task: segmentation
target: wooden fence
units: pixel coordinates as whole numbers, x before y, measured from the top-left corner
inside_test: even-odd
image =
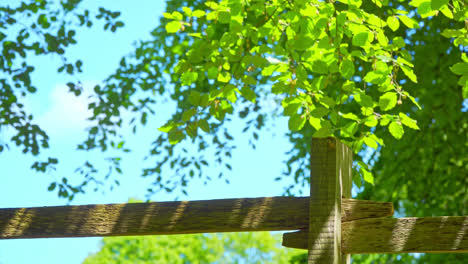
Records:
[[[393,211],[392,203],[387,203],[350,199],[352,182],[351,177],[352,153],[344,144],[333,138],[313,139],[311,157],[311,178],[310,197],[276,197],[225,199],[218,200],[117,204],[0,209],[0,239],[113,236],[179,234],[221,232],[268,231],[295,230],[283,235],[283,246],[308,250],[308,263],[349,263],[350,254],[371,253],[438,252],[453,253],[468,252],[468,216],[408,218],[391,218]]]

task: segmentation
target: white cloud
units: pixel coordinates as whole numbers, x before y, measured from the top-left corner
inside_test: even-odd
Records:
[[[64,84],[57,84],[52,90],[47,101],[49,104],[46,111],[36,116],[35,120],[38,124],[43,129],[51,136],[57,136],[83,133],[84,130],[92,124],[86,120],[93,113],[88,108],[89,99],[88,96],[97,82],[88,81],[83,83],[83,93],[78,97],[69,91],[69,87]]]

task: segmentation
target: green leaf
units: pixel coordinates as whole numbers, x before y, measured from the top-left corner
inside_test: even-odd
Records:
[[[417,121],[412,119],[405,114],[400,112],[399,114],[400,120],[402,124],[413,129],[418,130],[420,129],[418,125],[417,126]]]
[[[228,83],[231,79],[231,74],[228,72],[220,72],[217,79],[218,81],[224,83]]]
[[[192,108],[190,109],[185,111],[182,116],[182,121],[185,122],[189,121],[192,117],[193,116],[196,114],[197,110],[196,108]]]
[[[419,24],[418,23],[415,19],[407,17],[408,16],[400,15],[399,18],[403,23],[404,24],[409,28],[419,28]]]
[[[440,34],[443,36],[447,38],[451,38],[456,37],[463,35],[462,31],[460,30],[448,29],[444,29],[442,33]]]
[[[446,5],[445,5],[439,10],[443,13],[442,14],[446,16],[447,18],[452,19],[454,18],[453,14],[450,8]]]
[[[405,91],[405,92],[402,93],[407,96],[412,102],[413,104],[417,106],[419,110],[423,109],[421,107],[414,97],[409,94],[409,93]]]
[[[385,35],[383,31],[380,31],[377,35],[377,39],[380,45],[383,47],[387,46],[389,41],[388,42],[388,38]]]
[[[363,138],[364,142],[367,146],[372,148],[376,150],[378,148],[378,144],[377,143],[372,137],[368,136],[367,136]]]
[[[54,182],[50,184],[48,188],[48,191],[53,191],[56,187],[56,182]]]
[[[200,106],[200,102],[201,96],[199,92],[195,91],[191,91],[189,97],[189,102],[194,106]]]
[[[342,117],[346,119],[355,120],[355,121],[359,120],[359,117],[352,113],[344,113],[346,114],[341,114]]]
[[[373,115],[368,117],[364,120],[364,125],[365,125],[369,127],[373,127],[377,126],[378,122],[378,118],[377,120],[376,116]]]
[[[278,68],[278,64],[274,64],[270,65],[266,67],[262,70],[262,75],[265,76],[271,76],[276,69]]]
[[[328,109],[324,107],[320,106],[318,107],[317,107],[309,113],[314,117],[319,118],[320,118],[328,114],[329,113],[329,109]]]
[[[121,149],[123,147],[124,143],[124,141],[122,141],[118,143],[117,148],[117,149]]]
[[[192,14],[192,10],[188,7],[184,7],[186,6],[182,7],[182,9],[187,16],[191,16]]]
[[[298,131],[302,129],[305,124],[306,120],[305,115],[302,115],[296,114],[291,116],[288,122],[288,126],[291,131]]]
[[[209,125],[207,121],[208,120],[202,119],[198,121],[198,125],[204,132],[209,133],[210,131]]]
[[[309,116],[309,123],[314,129],[319,130],[321,127],[321,120],[318,118],[312,117],[314,116]]]
[[[364,78],[364,81],[374,84],[383,84],[387,79],[387,74],[383,72],[377,71],[369,71]]]
[[[369,43],[370,33],[368,32],[361,32],[356,34],[355,34],[352,39],[352,45],[356,46],[360,46],[361,47],[365,46]]]
[[[419,15],[423,18],[428,18],[426,17],[434,16],[436,13],[432,7],[431,9],[431,5],[430,0],[415,0],[417,1],[413,1],[409,4],[414,4],[414,6],[417,6],[417,11]],[[435,10],[437,10],[436,8]]]
[[[359,188],[363,187],[362,186],[362,182],[361,177],[359,173],[352,173],[352,175],[353,183]]]
[[[353,137],[356,132],[358,128],[358,126],[356,122],[352,121],[353,122],[349,122],[342,128],[342,132],[343,132],[349,136],[349,137]]]
[[[192,123],[188,123],[185,129],[186,132],[188,136],[192,137],[190,138],[195,138],[198,134],[198,124],[195,122],[190,122]]]
[[[312,65],[312,71],[321,74],[328,74],[328,67],[327,63],[321,60],[315,60]]]
[[[380,107],[382,111],[386,111],[390,110],[395,107],[395,106],[397,102],[397,94],[394,92],[387,92],[379,98],[379,107]]]
[[[218,68],[216,67],[210,67],[207,71],[207,75],[209,79],[217,79],[218,73]]]
[[[164,18],[170,19],[174,19],[171,13],[168,13],[164,12],[163,15]]]
[[[179,12],[176,11],[172,12],[172,18],[176,20],[181,20],[183,19],[183,15]]]
[[[404,133],[404,129],[403,129],[402,125],[396,122],[391,122],[389,126],[389,131],[393,137],[397,139],[401,139]]]
[[[412,82],[417,83],[417,78],[413,71],[414,70],[409,67],[404,65],[402,65],[401,68],[403,71],[403,72]]]
[[[374,183],[374,178],[373,174],[368,171],[363,167],[361,165],[360,170],[360,171],[363,177],[364,181],[365,181],[373,185]]]
[[[349,79],[354,75],[355,71],[354,65],[352,61],[350,60],[343,60],[340,65],[340,72],[342,76],[346,79]]]
[[[373,101],[371,97],[367,95],[363,92],[359,93],[354,94],[354,98],[357,103],[364,107],[373,107]]]
[[[394,16],[391,16],[387,18],[387,24],[392,31],[394,31],[398,30],[398,29],[400,25],[398,18]]]
[[[468,99],[468,79],[465,84],[462,88],[462,95],[464,99]]]
[[[206,14],[205,11],[201,10],[196,10],[192,12],[192,16],[193,16],[198,18],[204,16]]]
[[[343,0],[345,1],[341,1],[346,4],[347,4],[352,7],[357,8],[359,8],[362,4],[362,0]]]
[[[169,122],[163,126],[157,129],[159,130],[159,131],[167,133],[173,129],[177,127],[177,123],[176,125],[174,122]]]
[[[447,5],[449,1],[450,0],[431,0],[431,6],[432,10],[438,10],[443,6]]]
[[[218,21],[222,24],[229,24],[231,21],[231,16],[229,12],[225,11],[220,11],[218,14]]]
[[[200,33],[190,33],[187,35],[198,38],[203,38],[203,35]]]
[[[248,100],[254,103],[255,103],[256,99],[256,95],[254,91],[248,86],[243,86],[240,91],[243,97]]]
[[[464,62],[459,62],[461,63],[457,63],[449,68],[454,73],[458,75],[468,74],[468,63]]]
[[[309,36],[308,35],[300,34],[297,39],[297,40],[294,41],[294,48],[299,51],[303,51],[313,46],[315,40]]]
[[[398,36],[394,38],[393,38],[392,42],[395,47],[400,48],[404,47],[406,44],[403,38],[399,36]]]
[[[181,76],[181,84],[184,85],[190,85],[196,81],[198,77],[198,73],[196,72],[184,72]]]
[[[177,130],[173,130],[168,133],[168,135],[169,143],[173,145],[178,143],[182,140],[185,139],[186,135],[181,131]]]
[[[170,33],[175,33],[179,31],[181,29],[182,25],[180,21],[172,21],[165,25],[165,27],[167,32]]]
[[[328,137],[332,135],[332,131],[331,131],[330,127],[324,126],[323,125],[320,129],[313,134],[313,137],[321,138]]]
[[[201,95],[200,100],[199,106],[204,107],[208,106],[209,102],[209,94],[205,93]]]

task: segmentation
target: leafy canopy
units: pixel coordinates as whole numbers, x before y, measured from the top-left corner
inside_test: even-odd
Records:
[[[176,104],[174,115],[160,130],[149,150],[148,159],[156,165],[144,169],[142,175],[155,178],[149,193],[162,189],[169,191],[179,188],[183,191],[193,177],[204,177],[202,172],[210,165],[217,164],[222,170],[231,168],[229,160],[237,142],[226,126],[237,116],[245,122],[244,132],[250,136],[249,142],[253,147],[265,129],[273,127],[279,113],[287,117],[290,131],[287,135],[292,145],[283,176],[293,178],[294,184],[286,187],[286,194],[295,194],[294,187],[308,184],[308,161],[311,136],[323,137],[333,135],[348,143],[357,153],[353,178],[360,198],[394,202],[399,215],[467,215],[468,128],[467,109],[468,86],[467,27],[468,8],[465,0],[450,0],[293,1],[271,0],[241,1],[167,0],[166,13],[148,40],[139,42],[133,54],[122,59],[116,72],[94,89],[93,100],[89,105],[96,123],[90,127],[87,139],[79,145],[79,150],[112,150],[109,160],[113,172],[122,173],[118,151],[129,152],[119,128],[129,125],[134,131],[150,122],[156,104],[168,99]],[[58,70],[68,74],[77,73],[86,61],[68,61],[67,48],[76,43],[75,28],[92,26],[96,18],[105,20],[104,28],[113,31],[124,24],[117,20],[119,13],[101,9],[96,12],[77,8],[81,1],[72,0],[55,3],[43,0],[20,3],[15,7],[0,5],[0,79],[0,126],[12,129],[15,133],[11,141],[26,152],[37,156],[41,150],[49,147],[49,139],[24,106],[24,99],[37,90],[29,78],[34,69],[30,62],[32,57],[59,54],[65,63]],[[451,263],[466,263],[466,257],[454,254],[442,256],[432,254],[419,257],[390,255],[375,257],[359,256],[355,260],[364,263],[440,263],[441,259]],[[93,162],[89,161],[77,170],[83,175],[83,183],[73,187],[66,179],[51,184],[49,190],[58,191],[59,196],[72,199],[76,193],[84,192],[88,183],[99,181]],[[33,165],[34,169],[45,172],[57,164],[59,159],[52,157]],[[78,95],[82,91],[79,82],[69,82],[70,91]],[[0,152],[4,151],[9,144],[0,142]],[[173,177],[162,176],[168,171],[173,172]],[[130,112],[124,119],[122,111]]]
[[[172,0],[167,2],[167,11],[152,35],[154,39],[141,42],[133,55],[121,60],[119,69],[101,85],[94,88],[95,100],[89,104],[96,125],[90,127],[88,137],[78,148],[87,151],[95,149],[129,152],[117,129],[128,122],[136,133],[137,123],[145,125],[161,95],[174,101],[177,105],[175,114],[160,130],[164,133],[154,140],[148,156],[156,159],[154,167],[144,169],[143,176],[155,175],[154,188],[170,191],[180,187],[183,191],[189,180],[197,175],[202,178],[202,170],[212,162],[202,154],[214,149],[214,162],[230,169],[231,150],[235,147],[234,138],[224,126],[235,114],[246,120],[245,132],[252,131],[252,146],[263,127],[274,122],[277,112],[289,117],[290,139],[294,146],[285,174],[294,176],[296,184],[306,179],[308,137],[338,136],[358,153],[365,149],[378,154],[382,147],[421,127],[413,116],[420,110],[423,92],[416,89],[425,89],[429,72],[422,71],[427,65],[415,60],[418,56],[434,57],[438,55],[420,52],[421,43],[428,44],[430,39],[413,41],[414,37],[420,34],[443,36],[444,44],[438,48],[452,58],[445,79],[456,78],[462,96],[467,97],[468,59],[466,55],[467,29],[463,22],[467,16],[467,5],[462,1],[438,1],[422,0],[409,2],[376,0],[364,5],[362,1],[300,1],[270,0],[188,1]],[[1,26],[9,29],[18,24],[18,17],[24,14],[31,16],[32,25],[20,27],[16,40],[2,33],[0,37],[3,46],[1,70],[9,77],[2,79],[2,102],[1,125],[13,127],[18,133],[11,140],[36,156],[41,148],[48,148],[48,135],[33,122],[32,115],[23,110],[21,98],[37,90],[29,80],[33,67],[28,65],[26,59],[34,55],[60,54],[65,64],[57,70],[72,74],[81,70],[82,62],[69,63],[65,55],[66,47],[76,43],[74,27],[93,26],[90,11],[78,9],[79,1],[62,2],[57,5],[47,1],[36,1],[13,8],[2,7]],[[98,182],[92,175],[98,172],[89,160],[78,170],[85,178],[82,184],[73,187],[65,180],[52,183],[49,190],[58,188],[60,196],[72,198],[91,181]],[[357,156],[355,183],[361,187],[361,179],[369,183],[376,182],[369,170],[369,162]],[[120,13],[100,8],[95,18],[107,20],[103,28],[114,31],[124,23],[116,20]],[[33,165],[34,169],[44,172],[59,161],[56,157]],[[119,156],[107,159],[116,173],[122,173]],[[168,167],[176,172],[176,177],[164,180],[161,173]],[[70,90],[78,96],[81,92],[80,83],[69,82]],[[120,111],[131,111],[130,120],[124,120]],[[274,101],[273,111],[261,106]],[[176,144],[185,140],[195,144]],[[40,39],[31,38],[31,31]],[[292,185],[285,190],[291,192]]]
[[[365,8],[360,1],[253,1],[231,0],[218,2],[207,1],[203,9],[184,8],[163,15],[168,21],[165,28],[168,33],[176,33],[179,37],[186,36],[186,49],[174,52],[179,56],[171,76],[182,93],[187,90],[187,101],[181,116],[176,116],[159,130],[168,133],[169,143],[175,144],[189,137],[195,140],[198,136],[198,128],[207,133],[221,122],[240,105],[255,107],[260,100],[268,100],[271,93],[282,108],[283,114],[289,117],[288,125],[291,132],[305,130],[314,137],[338,136],[357,153],[367,148],[377,149],[384,144],[384,139],[375,132],[387,131],[396,139],[402,139],[406,128],[420,130],[417,121],[409,117],[402,104],[409,104],[421,109],[417,99],[408,92],[407,84],[419,82],[414,70],[414,55],[406,46],[406,30],[400,30],[403,34],[391,34],[401,28],[412,30],[418,30],[424,23],[417,20],[415,14],[391,1],[373,1],[373,8]],[[450,21],[463,21],[467,16],[467,6],[462,2],[453,0],[453,5],[436,1],[412,1],[410,5],[416,7],[419,17],[424,18],[440,14]],[[461,60],[450,68],[453,73],[461,76],[458,82],[466,99],[468,75],[464,69],[468,66],[466,54],[462,53]],[[453,44],[458,48],[465,46],[467,41],[466,28],[443,30],[442,36],[453,39]],[[371,183],[375,182],[365,162],[359,162],[357,168],[365,181]],[[266,91],[259,92],[265,85],[269,86]]]
[[[280,234],[273,235],[268,232],[251,232],[249,233],[235,233],[201,234],[161,236],[117,237],[103,238],[101,249],[84,260],[83,264],[104,263],[168,263],[172,264],[185,263],[296,263],[291,261],[302,250],[294,250],[280,247]]]

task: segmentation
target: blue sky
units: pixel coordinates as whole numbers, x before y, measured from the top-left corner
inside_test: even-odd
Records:
[[[27,98],[27,105],[34,115],[35,120],[48,132],[51,139],[51,149],[45,153],[62,157],[56,172],[45,174],[37,174],[29,169],[33,159],[14,147],[1,154],[2,182],[0,186],[0,208],[64,205],[66,201],[57,197],[55,192],[47,193],[47,186],[56,178],[60,178],[65,175],[71,179],[79,180],[79,176],[72,172],[85,159],[100,159],[98,154],[76,152],[76,146],[85,136],[84,130],[88,125],[85,120],[87,116],[87,102],[85,96],[77,98],[67,92],[66,82],[70,81],[69,77],[57,73],[58,57],[35,60],[36,71],[33,76],[33,81],[39,89],[38,93]],[[247,145],[247,136],[240,135],[240,126],[235,123],[229,127],[231,133],[237,136],[237,149],[233,151],[233,171],[224,173],[230,178],[230,184],[214,180],[205,187],[201,181],[193,181],[188,190],[189,196],[181,199],[191,200],[242,197],[255,197],[281,195],[286,184],[272,181],[284,170],[282,162],[287,158],[284,153],[291,147],[283,136],[287,128],[287,119],[279,119],[274,136],[272,132],[265,132],[258,143],[255,151]],[[134,41],[149,38],[149,33],[157,24],[164,9],[164,1],[141,0],[137,2],[121,0],[107,1],[84,1],[83,6],[93,9],[101,3],[108,8],[122,11],[122,19],[126,26],[115,34],[102,32],[102,25],[90,30],[79,30],[77,36],[78,44],[69,50],[69,57],[74,58],[82,58],[84,62],[84,73],[79,76],[86,89],[91,87],[112,73],[117,66],[121,57],[132,52]],[[0,264],[33,263],[80,263],[88,254],[97,251],[100,238],[69,238],[57,239],[0,240]],[[142,158],[147,152],[148,143],[158,135],[157,127],[163,124],[167,116],[159,115],[135,136],[129,135],[128,140],[133,151],[123,162],[124,175],[119,178],[122,186],[111,192],[97,193],[91,192],[77,197],[71,204],[122,203],[133,197],[144,199],[145,191],[152,179],[143,179],[139,176],[144,165]],[[151,199],[161,201],[174,199],[175,195],[161,194]],[[9,141],[9,131],[1,131],[0,140]],[[171,105],[159,105],[156,110],[167,110]]]

